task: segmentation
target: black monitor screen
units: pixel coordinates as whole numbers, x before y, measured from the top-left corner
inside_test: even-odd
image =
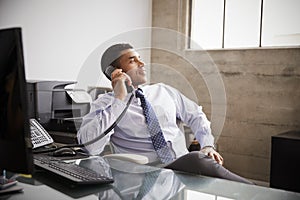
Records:
[[[27,100],[26,85],[24,69],[23,53],[21,32],[21,28],[10,28],[6,29],[0,30],[0,171],[5,170],[20,173],[32,173],[33,164],[32,159],[30,134],[29,123],[27,112]]]

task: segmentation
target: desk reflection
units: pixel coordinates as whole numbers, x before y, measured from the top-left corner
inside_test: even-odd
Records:
[[[167,169],[154,167],[145,165],[141,165],[110,158],[105,159],[97,156],[91,158],[72,161],[79,165],[86,167],[106,176],[113,177],[115,183],[100,185],[80,185],[71,187],[63,181],[59,181],[50,175],[46,176],[49,173],[42,173],[43,176],[36,176],[40,182],[48,186],[43,189],[44,193],[36,192],[38,188],[25,184],[21,184],[25,189],[24,195],[19,195],[20,199],[41,199],[40,197],[45,195],[50,197],[61,197],[59,199],[72,199],[93,200],[97,199],[101,200],[112,199],[116,200],[121,199],[128,200],[151,199],[160,200],[169,199],[176,200],[187,199],[185,200],[200,199],[228,200],[237,199],[251,199],[255,200],[276,199],[280,199],[296,200],[300,199],[300,193],[298,193],[253,185],[203,176],[174,171]],[[61,198],[62,193],[68,195]],[[54,189],[50,191],[50,187]]]
[[[108,159],[109,164],[112,175],[114,179],[113,187],[104,191],[102,191],[97,194],[99,200],[103,200],[112,199],[116,200],[120,199],[134,199],[138,200],[143,199],[170,199],[183,189],[185,186],[176,175],[172,170],[161,169],[143,165],[137,165],[130,163],[124,162],[121,166],[119,161],[114,159]],[[98,170],[95,168],[93,168],[93,170]],[[97,167],[95,164],[94,167]]]
[[[141,165],[109,158],[104,160],[107,164],[106,173],[109,173],[114,178],[115,182],[110,187],[100,190],[96,194],[99,200],[110,199],[134,199],[138,200],[143,199],[153,199],[158,200],[171,199],[175,200],[188,199],[209,199],[227,200],[238,199],[252,199],[256,200],[265,199],[280,199],[299,200],[300,194],[292,192],[252,185],[215,178],[178,172],[167,169],[154,167],[145,165]],[[103,158],[99,157],[93,159],[90,161],[84,161],[80,164],[83,164],[89,168],[97,171],[104,170],[96,163],[103,162]]]

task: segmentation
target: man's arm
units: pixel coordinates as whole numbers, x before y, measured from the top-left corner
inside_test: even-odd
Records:
[[[105,132],[105,130],[111,126],[126,106],[125,102],[113,97],[114,96],[106,94],[92,103],[90,112],[85,116],[84,115],[83,121],[79,130],[77,134],[78,142],[81,144],[88,142],[101,135]],[[90,154],[95,155],[100,154],[103,150],[105,146],[109,141],[110,137],[113,133],[113,129],[104,137],[100,139],[94,143],[85,147],[85,148]]]
[[[194,133],[197,140],[200,144],[202,152],[214,159],[220,164],[223,164],[223,159],[221,155],[214,149],[214,138],[211,132],[210,122],[203,111],[201,106],[197,105],[197,104],[186,97],[177,90],[169,86],[166,86],[170,94],[176,102],[177,107],[177,111],[179,118],[191,128]]]

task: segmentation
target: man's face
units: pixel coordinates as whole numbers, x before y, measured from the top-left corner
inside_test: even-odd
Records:
[[[119,61],[121,69],[127,74],[131,77],[132,82],[133,86],[137,86],[146,83],[147,80],[145,67],[144,66],[144,62],[140,59],[140,55],[133,49],[126,49],[128,50],[123,50],[121,53],[122,55]]]

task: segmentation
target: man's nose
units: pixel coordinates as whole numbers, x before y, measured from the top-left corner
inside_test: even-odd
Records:
[[[141,60],[139,58],[137,61],[139,66],[142,67],[146,64]]]

